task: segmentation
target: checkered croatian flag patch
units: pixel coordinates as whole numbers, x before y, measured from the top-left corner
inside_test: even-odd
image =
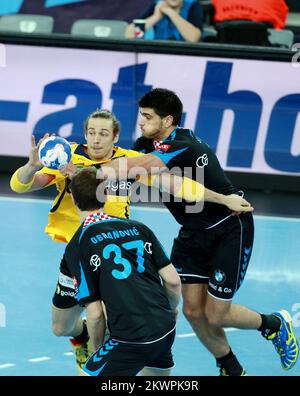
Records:
[[[159,148],[162,143],[162,141],[153,140],[155,141],[153,141],[153,145],[155,149],[155,150],[159,149]]]
[[[90,215],[85,219],[83,227],[84,228],[93,223],[99,222],[99,221],[111,219],[112,218],[105,213],[99,212],[101,213],[95,213]]]

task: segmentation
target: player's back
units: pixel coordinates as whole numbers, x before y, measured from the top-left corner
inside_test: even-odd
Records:
[[[86,284],[90,294],[98,295],[105,302],[108,318],[108,325],[113,338],[119,340],[142,343],[154,341],[162,337],[174,328],[175,324],[174,316],[170,308],[169,302],[158,273],[160,269],[170,264],[170,260],[166,255],[157,239],[149,228],[139,222],[114,218],[103,221],[94,222],[80,228],[75,236],[80,240],[80,253],[84,262],[83,271],[79,276],[78,298],[80,302],[82,289],[80,285]]]

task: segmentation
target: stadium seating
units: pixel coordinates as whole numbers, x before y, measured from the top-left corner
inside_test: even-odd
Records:
[[[5,15],[0,18],[0,32],[9,32],[32,33],[52,33],[54,24],[54,20],[51,16],[28,14],[12,14],[10,15]]]
[[[71,35],[81,36],[85,36],[103,38],[125,38],[125,31],[128,23],[124,21],[115,20],[93,19],[80,19],[75,21],[71,29]]]
[[[246,20],[230,20],[218,23],[214,26],[204,28],[203,41],[227,44],[247,45],[266,46],[289,48],[293,45],[294,37],[294,33],[289,29],[278,30],[271,28],[270,25],[263,23]]]

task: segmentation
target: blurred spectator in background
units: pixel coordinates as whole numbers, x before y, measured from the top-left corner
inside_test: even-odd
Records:
[[[284,29],[288,12],[288,8],[286,2],[283,0],[211,0],[215,10],[214,22],[221,22],[231,20],[246,20],[269,23],[276,29]]]
[[[165,0],[163,1],[156,1],[141,14],[137,18],[146,20],[145,29],[145,39],[164,40],[175,40],[192,42],[196,42],[200,41],[203,21],[203,7],[195,0]],[[128,28],[126,34],[126,38],[134,38],[134,26],[132,23]]]
[[[287,20],[288,8],[284,0],[211,0],[215,11],[214,17],[215,27],[217,31],[216,42],[230,44],[265,46],[283,46],[287,48],[291,45],[293,38],[287,31],[283,31]],[[279,32],[280,38],[274,33],[275,29]],[[272,34],[272,28],[274,31]]]

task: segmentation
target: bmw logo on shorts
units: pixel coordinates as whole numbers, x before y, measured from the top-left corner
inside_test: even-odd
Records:
[[[225,282],[226,278],[226,276],[224,272],[220,270],[215,270],[214,273],[214,280],[215,280],[217,284],[223,284]]]

